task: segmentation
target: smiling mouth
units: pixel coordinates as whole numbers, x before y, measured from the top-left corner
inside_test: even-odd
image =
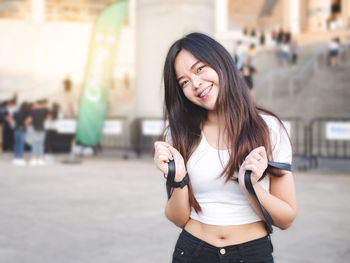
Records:
[[[199,98],[203,98],[205,96],[212,90],[213,86],[212,84],[211,86],[210,86],[198,95]]]

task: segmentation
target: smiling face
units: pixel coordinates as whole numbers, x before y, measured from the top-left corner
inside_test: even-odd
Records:
[[[209,111],[214,111],[216,108],[216,101],[218,96],[219,90],[219,78],[217,73],[212,67],[205,63],[199,60],[195,57],[188,50],[182,49],[178,54],[175,60],[174,65],[177,79],[179,84],[183,91],[185,97],[193,103]]]

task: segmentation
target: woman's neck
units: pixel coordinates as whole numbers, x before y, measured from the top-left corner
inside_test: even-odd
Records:
[[[230,142],[228,141],[227,132],[225,128],[225,124],[223,120],[218,116],[217,112],[211,111],[209,112],[208,113],[207,118],[204,124],[203,131],[207,140],[214,148],[219,149],[229,149]]]
[[[209,111],[207,116],[207,120],[206,122],[211,125],[215,125],[219,126],[219,119],[217,111]]]
[[[217,111],[209,111],[207,117],[206,122],[205,120],[205,125],[212,126],[210,127],[215,127],[222,131],[224,131],[225,125],[223,121],[219,116]]]

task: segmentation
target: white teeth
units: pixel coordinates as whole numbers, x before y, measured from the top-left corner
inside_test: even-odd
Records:
[[[211,87],[207,89],[199,95],[200,98],[204,97],[211,89],[213,87]]]

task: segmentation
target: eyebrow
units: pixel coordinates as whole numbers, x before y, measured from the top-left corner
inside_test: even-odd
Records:
[[[197,64],[201,62],[202,61],[197,60],[190,68],[191,71]],[[177,78],[177,82],[178,81],[182,78],[184,77],[182,76],[181,76]]]

